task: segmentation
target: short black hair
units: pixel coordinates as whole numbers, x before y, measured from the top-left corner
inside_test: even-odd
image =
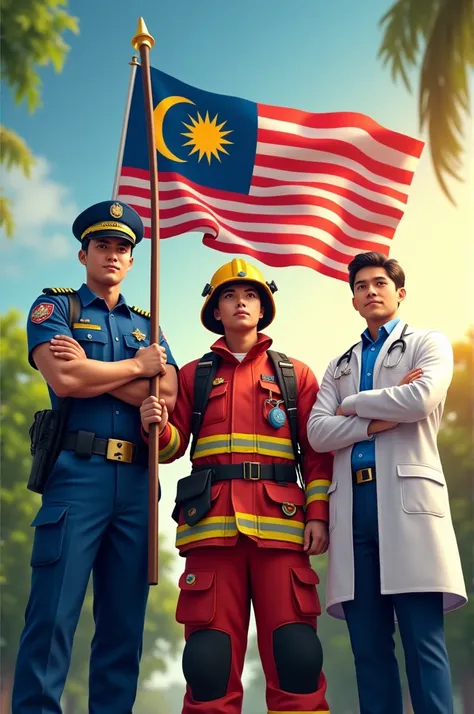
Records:
[[[384,269],[388,275],[390,279],[394,282],[397,289],[404,287],[405,283],[405,274],[402,268],[399,264],[397,260],[388,258],[383,253],[375,252],[369,252],[357,254],[353,259],[348,266],[349,276],[349,283],[353,294],[354,292],[354,286],[357,273],[362,269],[368,267],[379,267]]]

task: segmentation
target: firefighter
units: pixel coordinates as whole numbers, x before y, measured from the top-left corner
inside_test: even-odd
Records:
[[[266,679],[267,714],[295,712],[327,714],[326,683],[322,668],[322,649],[317,634],[317,617],[322,612],[317,592],[318,576],[311,567],[309,556],[324,553],[328,545],[328,492],[332,471],[332,455],[313,452],[307,440],[306,423],[318,391],[317,380],[307,364],[282,357],[280,368],[296,378],[297,438],[300,446],[304,490],[297,484],[297,456],[291,432],[292,409],[288,409],[268,351],[273,341],[261,331],[275,319],[274,283],[266,283],[259,270],[244,260],[235,259],[219,268],[206,288],[200,320],[207,329],[222,336],[213,345],[211,354],[187,364],[180,372],[177,405],[169,419],[165,404],[155,397],[148,397],[140,408],[145,439],[151,423],[160,423],[160,462],[169,463],[184,455],[197,420],[199,429],[191,445],[192,474],[179,480],[174,517],[178,521],[176,545],[187,563],[179,582],[180,592],[175,618],[185,626],[186,643],[183,654],[183,671],[187,684],[182,714],[241,714],[243,692],[241,680],[247,641],[251,602],[255,613],[259,650]],[[202,413],[202,422],[195,413],[195,380],[199,381],[212,361],[217,366]]]

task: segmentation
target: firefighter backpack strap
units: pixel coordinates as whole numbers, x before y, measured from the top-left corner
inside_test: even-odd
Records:
[[[219,362],[219,357],[213,352],[209,352],[204,355],[197,364],[194,383],[194,396],[193,411],[191,425],[192,441],[190,455],[191,461],[193,457],[198,436],[201,428],[204,415],[212,386],[212,383],[216,374]]]
[[[273,364],[278,383],[282,392],[282,395],[288,415],[291,439],[297,465],[299,466],[301,461],[301,453],[298,436],[297,392],[297,383],[295,371],[293,364],[284,353],[268,350],[267,353]]]

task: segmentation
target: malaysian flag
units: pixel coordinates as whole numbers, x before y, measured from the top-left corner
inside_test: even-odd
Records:
[[[155,134],[158,155],[160,215],[160,238],[168,238],[192,231],[203,232],[203,244],[219,251],[249,255],[270,266],[306,266],[326,275],[347,281],[347,263],[359,252],[376,250],[388,255],[396,229],[403,215],[415,169],[424,145],[421,141],[383,127],[363,114],[351,112],[315,113],[266,105],[197,89],[157,70],[151,69]],[[118,181],[118,198],[136,209],[144,221],[146,237],[150,237],[151,222],[149,168],[141,67],[138,67],[134,82],[122,161]]]

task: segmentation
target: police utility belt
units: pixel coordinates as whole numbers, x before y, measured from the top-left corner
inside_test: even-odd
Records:
[[[77,457],[85,459],[89,458],[93,455],[103,456],[108,460],[131,464],[148,465],[148,447],[143,444],[137,444],[119,439],[108,439],[95,437],[95,433],[80,430],[76,432],[67,432],[61,445],[61,449],[73,451]]]
[[[175,506],[172,516],[175,521],[179,523],[179,515],[181,511],[185,521],[189,526],[193,526],[207,514],[211,507],[211,495],[212,485],[218,482],[235,480],[254,481],[272,481],[279,484],[297,483],[297,472],[294,465],[278,464],[261,464],[257,462],[246,462],[239,464],[232,464],[209,466],[193,467],[191,475],[178,480]]]
[[[101,456],[110,461],[146,466],[148,462],[148,446],[144,444],[137,444],[119,439],[108,439],[95,437],[95,433],[86,431],[64,432],[65,414],[60,410],[44,410],[35,414],[35,420],[30,430],[31,442],[32,466],[27,486],[29,490],[42,494],[44,490],[48,479],[60,452],[66,450],[74,452],[75,456],[82,459],[89,459],[93,455]]]

